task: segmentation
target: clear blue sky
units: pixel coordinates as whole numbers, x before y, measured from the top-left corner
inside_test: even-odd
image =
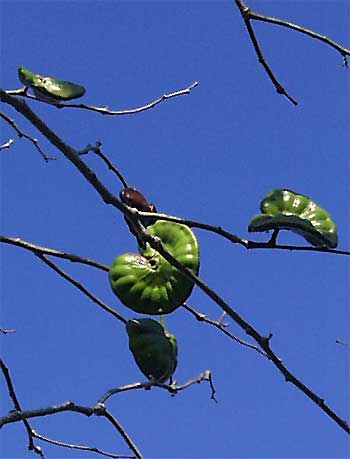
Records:
[[[109,117],[74,109],[59,109],[29,100],[30,106],[68,143],[78,149],[100,140],[104,151],[132,184],[142,190],[161,211],[217,225],[246,238],[249,219],[258,212],[259,201],[271,188],[286,187],[308,195],[329,211],[338,225],[339,247],[349,250],[349,71],[342,68],[340,55],[326,45],[288,30],[260,23],[253,26],[277,77],[300,103],[296,108],[276,92],[260,66],[233,1],[75,1],[2,1],[1,6],[1,85],[6,89],[18,89],[17,68],[22,65],[36,72],[83,83],[87,90],[83,102],[119,109],[135,107],[198,80],[200,84],[190,95],[166,101],[150,111],[128,117]],[[162,390],[115,395],[107,404],[146,457],[183,458],[336,458],[349,456],[349,438],[330,418],[278,373],[271,363],[254,351],[242,347],[180,309],[166,319],[167,326],[179,339],[179,365],[174,377],[181,383],[208,368],[213,372],[219,404],[212,403],[207,385],[194,386],[172,398]],[[272,347],[291,371],[320,396],[342,417],[349,420],[349,349],[335,343],[336,339],[349,340],[349,258],[318,253],[275,251],[247,251],[212,234],[196,231],[201,247],[201,277],[263,334],[273,333]],[[34,409],[70,400],[92,406],[106,389],[143,379],[129,353],[124,327],[28,252],[16,247],[3,246],[1,261],[1,328],[15,328],[17,333],[0,337],[3,358],[9,367],[22,409]],[[1,153],[2,233],[109,263],[116,255],[137,249],[120,213],[104,203],[73,166],[8,105],[1,109],[17,121],[20,128],[37,137],[46,153],[59,159],[46,164],[30,144],[1,122],[1,144],[12,136],[16,143]],[[290,20],[325,34],[345,45],[349,43],[349,2],[334,1],[247,1],[253,9]],[[72,412],[31,421],[34,430],[58,440],[86,444],[117,453],[129,453],[122,440],[102,419],[88,419]],[[55,259],[58,264],[126,317],[135,317],[111,292],[105,272]],[[5,426],[1,431],[1,458],[31,458],[23,424]],[[196,287],[188,303],[216,320],[222,311]],[[116,195],[121,187],[117,180],[92,154],[84,160]],[[39,443],[49,458],[79,458],[96,456]],[[5,385],[0,376],[1,416],[12,408]],[[301,238],[284,231],[279,242],[305,244]],[[238,326],[230,322],[230,331],[244,338]]]

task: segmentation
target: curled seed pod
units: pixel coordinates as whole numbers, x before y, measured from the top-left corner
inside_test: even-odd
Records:
[[[26,86],[32,89],[35,95],[39,98],[53,102],[78,98],[84,95],[85,91],[84,87],[78,84],[67,81],[58,80],[54,78],[33,73],[23,67],[19,67],[18,74],[20,81]]]
[[[311,244],[316,247],[322,247],[335,248],[338,242],[338,238],[335,224],[327,211],[322,208],[308,197],[304,195],[296,193],[288,189],[276,189],[269,192],[261,202],[260,207],[262,213],[253,217],[248,226],[248,231],[253,232],[284,229],[292,231],[302,236]]]
[[[175,336],[167,332],[160,322],[147,318],[145,319],[135,319],[129,320],[126,324],[126,328],[129,338],[129,348],[133,355],[136,363],[143,374],[150,380],[154,379],[158,382],[164,382],[170,378],[176,369],[177,363],[177,344]]]
[[[171,313],[187,299],[193,289],[194,283],[147,244],[145,249],[139,248],[140,254],[128,253],[121,255],[114,260],[109,271],[109,279],[112,290],[124,305],[137,312],[154,315]],[[194,234],[187,226],[167,221],[158,221],[153,225],[149,226],[148,230],[151,234],[160,238],[165,249],[194,273],[198,275],[199,265],[199,251],[197,239]]]

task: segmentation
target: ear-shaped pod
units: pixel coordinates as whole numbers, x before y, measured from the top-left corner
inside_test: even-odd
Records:
[[[113,291],[123,304],[135,311],[141,313],[154,315],[171,313],[188,298],[195,284],[147,244],[145,251],[139,248],[140,254],[128,253],[121,255],[114,260],[109,272],[110,285]],[[199,266],[199,251],[197,239],[192,231],[184,225],[166,221],[159,221],[147,228],[151,234],[160,238],[166,250],[195,274],[198,274]]]
[[[39,98],[52,101],[69,100],[81,97],[85,92],[85,88],[78,84],[67,81],[60,80],[46,76],[45,77],[31,72],[23,67],[19,67],[18,74],[20,81],[26,86],[32,89],[35,95]]]
[[[260,203],[260,209],[262,213],[253,217],[248,226],[248,231],[253,232],[284,229],[292,231],[304,237],[312,246],[321,247],[336,248],[338,241],[336,226],[328,212],[306,196],[287,189],[276,189],[269,192]]]

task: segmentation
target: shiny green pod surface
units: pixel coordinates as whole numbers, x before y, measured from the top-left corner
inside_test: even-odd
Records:
[[[147,244],[145,250],[139,248],[140,254],[128,253],[121,255],[114,260],[109,271],[110,284],[113,291],[123,304],[135,311],[141,313],[154,315],[170,313],[182,304],[189,296],[195,284]],[[197,239],[192,231],[185,225],[164,221],[158,221],[146,229],[152,234],[160,238],[166,250],[185,266],[191,270],[194,274],[198,274],[199,266],[199,251]]]
[[[27,87],[31,88],[36,96],[44,100],[54,101],[67,100],[78,98],[84,95],[85,91],[84,87],[78,84],[67,81],[59,80],[51,77],[35,74],[23,67],[19,67],[18,74],[20,81]]]
[[[164,382],[170,378],[174,372],[177,366],[177,342],[175,336],[166,331],[161,323],[152,319],[146,318],[144,319],[135,319],[129,320],[126,324],[126,329],[129,339],[129,348],[132,353],[136,363],[140,370],[148,379],[160,382]]]
[[[260,203],[260,209],[262,213],[253,217],[248,226],[248,231],[253,232],[284,229],[292,231],[302,236],[311,244],[316,247],[322,247],[333,248],[337,247],[338,241],[336,226],[327,211],[322,208],[308,197],[288,189],[274,189],[268,193]]]

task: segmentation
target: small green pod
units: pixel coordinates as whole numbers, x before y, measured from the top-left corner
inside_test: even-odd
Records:
[[[255,232],[284,229],[292,231],[300,235],[315,247],[322,247],[333,248],[337,247],[338,241],[336,226],[327,211],[322,208],[308,197],[288,189],[276,189],[269,192],[260,203],[261,214],[254,216],[250,222],[248,228],[248,232]]]
[[[126,330],[129,337],[129,348],[133,355],[136,363],[140,370],[147,378],[161,383],[167,381],[173,374],[177,366],[177,342],[175,336],[167,332],[161,323],[154,320],[146,318],[147,319],[135,319],[129,320],[126,324]]]
[[[27,87],[31,88],[36,96],[39,98],[53,102],[62,100],[65,101],[78,98],[85,94],[85,88],[78,84],[67,81],[59,80],[51,77],[35,74],[23,67],[19,67],[18,74],[20,81]]]
[[[147,244],[144,250],[139,248],[140,254],[128,253],[121,255],[114,260],[109,271],[109,279],[112,290],[124,305],[139,313],[155,315],[171,313],[185,301],[191,293],[194,283]],[[197,275],[199,270],[199,251],[197,239],[192,231],[187,226],[167,221],[158,221],[147,228],[151,234],[160,238],[165,249],[179,261]]]

